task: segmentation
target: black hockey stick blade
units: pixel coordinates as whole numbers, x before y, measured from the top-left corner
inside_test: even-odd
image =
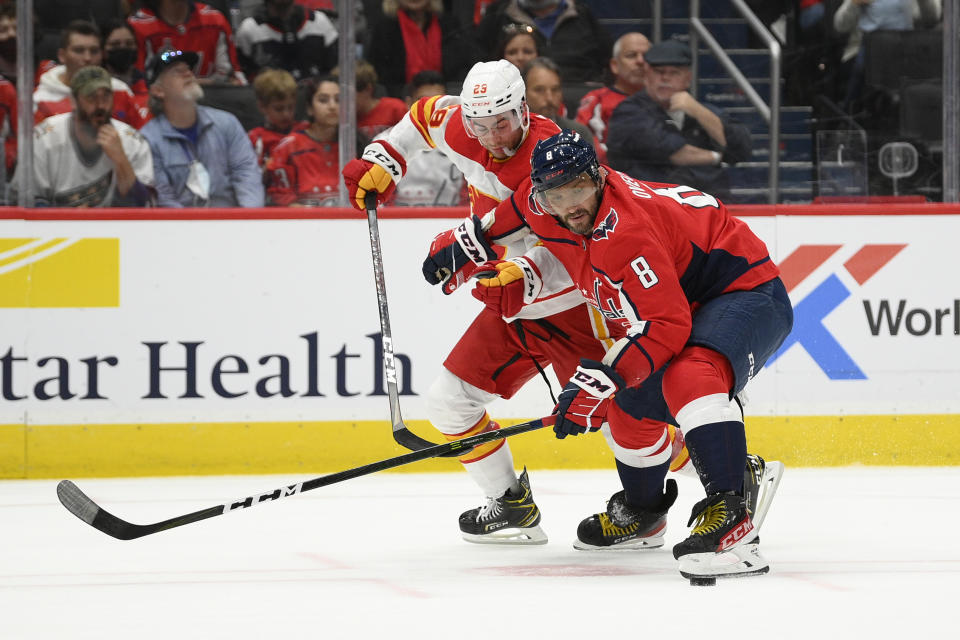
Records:
[[[423,460],[450,454],[462,454],[481,444],[536,430],[554,424],[554,415],[544,418],[474,435],[365,465],[278,488],[267,492],[243,498],[152,524],[141,525],[128,522],[103,509],[70,480],[62,480],[57,487],[57,495],[64,507],[81,520],[109,536],[122,540],[131,540],[222,515],[228,512],[247,508],[362,476]]]

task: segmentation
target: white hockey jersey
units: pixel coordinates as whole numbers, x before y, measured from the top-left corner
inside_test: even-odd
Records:
[[[116,180],[113,163],[102,151],[93,158],[83,157],[73,133],[73,112],[50,116],[34,128],[34,192],[37,205],[45,206],[82,207],[104,207],[114,205],[116,198]],[[148,187],[154,187],[154,177],[152,153],[146,139],[130,126],[112,118],[111,123],[119,133],[124,151],[140,183]]]

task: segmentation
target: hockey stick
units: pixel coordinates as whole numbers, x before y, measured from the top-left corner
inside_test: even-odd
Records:
[[[276,500],[347,480],[423,460],[450,454],[459,454],[485,443],[536,430],[554,424],[554,415],[543,418],[433,446],[417,451],[279,488],[152,524],[140,525],[125,521],[101,508],[72,482],[68,480],[61,481],[57,487],[58,498],[67,510],[88,524],[108,535],[121,540],[130,540],[211,518],[233,511]]]
[[[422,450],[426,448],[436,446],[436,443],[424,439],[409,430],[403,421],[400,409],[396,366],[395,362],[387,301],[381,246],[377,218],[377,192],[369,191],[365,197],[365,202],[369,231],[371,251],[378,303],[382,340],[382,358],[385,372],[394,441],[413,451]],[[437,455],[448,457],[460,455],[462,451],[457,450]]]

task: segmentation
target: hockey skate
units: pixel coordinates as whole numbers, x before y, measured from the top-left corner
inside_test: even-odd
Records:
[[[462,536],[467,542],[490,544],[546,544],[547,536],[539,525],[541,517],[540,512],[533,500],[526,467],[518,478],[520,489],[516,496],[510,491],[497,498],[489,498],[484,506],[469,510],[461,514],[459,521]]]
[[[696,580],[757,575],[769,572],[769,564],[760,554],[756,528],[749,515],[746,498],[732,492],[711,494],[694,505],[688,526],[696,523],[688,538],[673,547],[674,557],[680,561],[680,573],[696,585]]]
[[[677,498],[677,485],[675,480],[671,479],[666,481],[666,489],[661,503],[651,510],[642,510],[634,509],[626,503],[625,491],[616,492],[607,502],[607,510],[584,519],[578,527],[577,538],[573,544],[574,548],[581,550],[626,550],[655,549],[663,546],[667,523],[666,513]]]

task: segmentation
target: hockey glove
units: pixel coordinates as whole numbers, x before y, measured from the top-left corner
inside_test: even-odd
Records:
[[[400,180],[406,171],[405,161],[388,142],[380,140],[367,145],[360,159],[352,159],[343,169],[344,182],[352,205],[359,210],[365,210],[365,197],[368,191],[376,191],[378,204],[382,204],[389,199],[395,189],[396,182]]]
[[[427,282],[433,285],[442,284],[444,294],[450,294],[466,281],[478,270],[479,266],[489,261],[498,259],[497,253],[484,236],[480,219],[475,215],[468,217],[457,228],[440,233],[433,239],[428,256],[423,263],[422,272]]]
[[[558,401],[553,413],[557,416],[554,429],[557,438],[562,439],[569,435],[578,435],[588,430],[592,432],[598,430],[605,422],[609,402],[617,391],[625,387],[625,381],[613,368],[594,360],[582,359],[580,365],[560,394]]]
[[[504,318],[514,317],[520,312],[524,304],[533,303],[542,288],[542,282],[533,265],[522,257],[509,261],[491,263],[498,272],[489,277],[479,279],[471,294],[485,304],[488,308]]]

